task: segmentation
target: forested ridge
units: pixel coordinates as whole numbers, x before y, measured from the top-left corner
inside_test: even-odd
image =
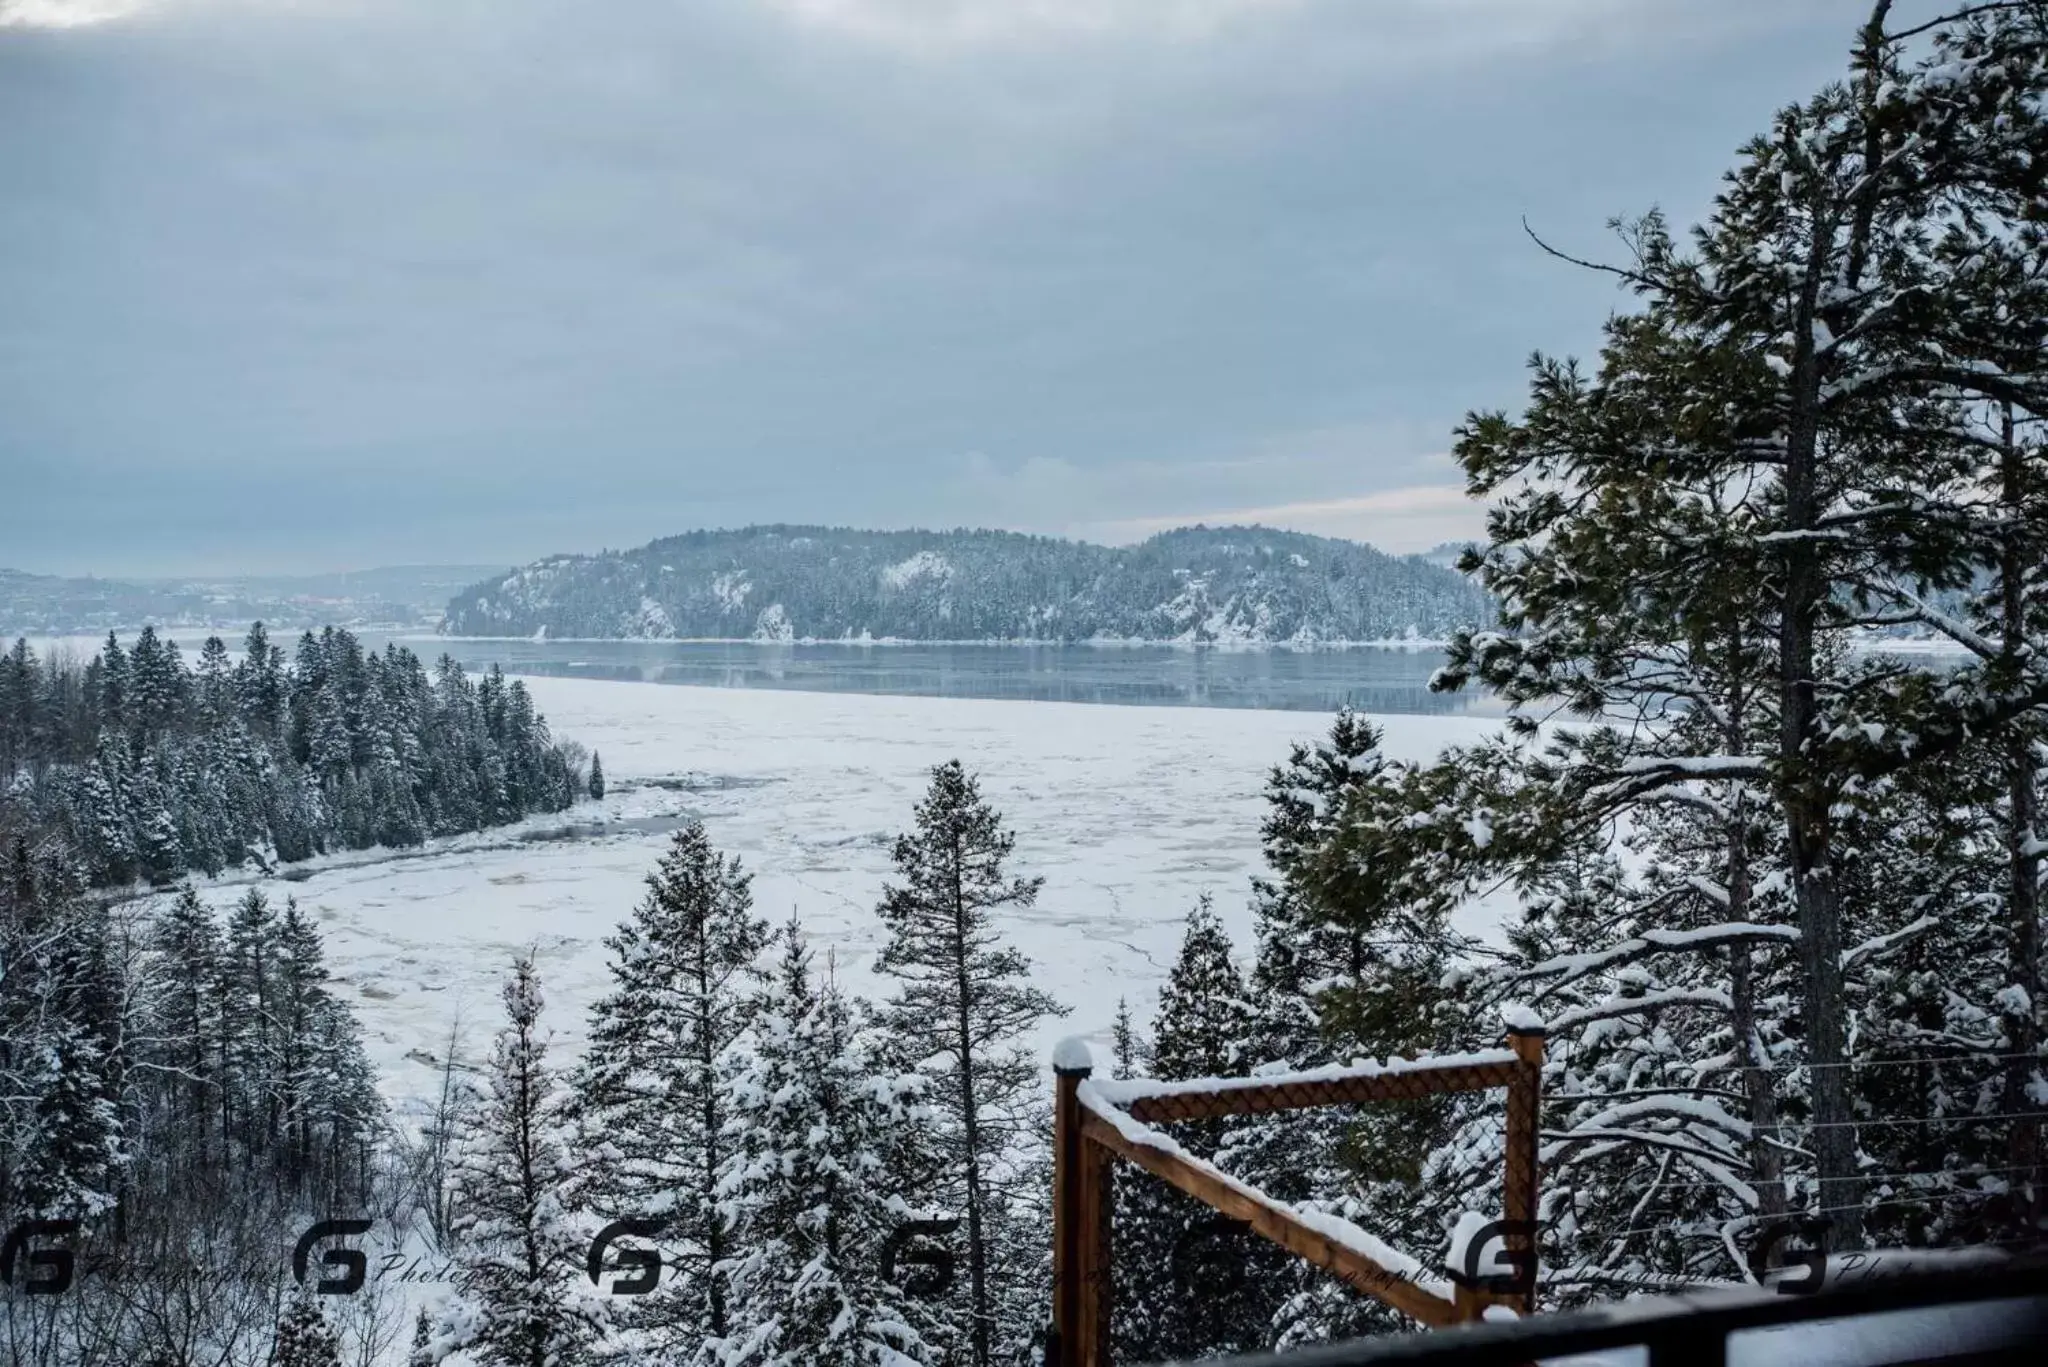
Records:
[[[1391,556],[1361,544],[1259,527],[1183,528],[1125,548],[994,531],[866,531],[826,527],[767,526],[688,533],[633,550],[546,559],[467,589],[450,601],[443,628],[451,634],[615,638],[891,639],[971,641],[1083,641],[1095,639],[1306,644],[1410,638],[1441,639],[1453,629],[1489,620],[1488,597],[1451,571],[1421,558]]]
[[[581,750],[556,744],[522,684],[494,670],[474,682],[445,656],[431,679],[415,654],[399,646],[367,652],[350,632],[331,628],[301,636],[291,663],[258,622],[235,662],[219,637],[208,637],[189,668],[176,644],[147,627],[125,648],[114,634],[88,663],[39,659],[24,638],[0,659],[0,808],[0,829],[29,827],[62,833],[80,874],[91,883],[167,882],[190,870],[214,875],[243,863],[296,862],[328,850],[417,845],[428,837],[476,830],[567,807],[582,791]]]

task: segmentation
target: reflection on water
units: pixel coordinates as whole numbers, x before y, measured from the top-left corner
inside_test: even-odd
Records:
[[[1072,702],[1332,711],[1347,704],[1368,712],[1421,714],[1498,713],[1497,702],[1480,694],[1430,694],[1427,682],[1444,657],[1438,651],[1365,648],[1309,652],[1192,650],[1163,647],[800,644],[664,642],[550,642],[400,637],[429,661],[445,650],[470,669],[496,664],[510,673],[712,686]],[[380,647],[384,638],[366,634],[365,643]]]

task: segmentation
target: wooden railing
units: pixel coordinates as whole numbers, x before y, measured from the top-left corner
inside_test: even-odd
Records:
[[[1795,1292],[1785,1283],[1764,1287],[1726,1287],[1497,1323],[1463,1326],[1441,1333],[1391,1335],[1213,1362],[1212,1367],[1515,1367],[1594,1354],[1600,1362],[1637,1362],[1649,1367],[1725,1367],[1731,1363],[1828,1363],[1838,1367],[1928,1367],[1937,1361],[1956,1367],[2039,1367],[2048,1338],[2048,1248],[2003,1260],[1942,1266],[1940,1254],[1881,1252],[1837,1257],[1812,1289]]]
[[[1510,1028],[1504,1049],[1456,1058],[1408,1060],[1282,1076],[1165,1082],[1139,1081],[1095,1082],[1085,1046],[1070,1040],[1055,1057],[1054,1274],[1053,1323],[1047,1354],[1048,1367],[1109,1367],[1113,1250],[1111,1178],[1118,1159],[1144,1170],[1430,1328],[1473,1321],[1495,1303],[1526,1313],[1534,1307],[1538,1113],[1544,1045],[1543,1030],[1532,1022]],[[1397,1101],[1498,1087],[1506,1090],[1501,1236],[1506,1260],[1519,1274],[1506,1282],[1454,1272],[1445,1278],[1345,1221],[1283,1203],[1223,1172],[1152,1128],[1153,1124],[1271,1113],[1323,1106]]]

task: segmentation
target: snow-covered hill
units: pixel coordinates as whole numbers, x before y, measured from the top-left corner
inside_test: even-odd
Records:
[[[1394,557],[1362,544],[1256,527],[1190,528],[1163,533],[1135,546],[1115,547],[992,531],[880,532],[811,527],[772,526],[688,533],[627,551],[550,558],[474,585],[449,602],[444,629],[455,635],[810,640],[1086,641],[1092,639],[1303,644],[1441,638],[1457,626],[1484,623],[1492,614],[1487,596],[1454,573],[1419,557]]]

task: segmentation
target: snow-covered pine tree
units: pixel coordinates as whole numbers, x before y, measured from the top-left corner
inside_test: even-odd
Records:
[[[339,1336],[328,1322],[318,1299],[309,1288],[303,1288],[289,1300],[279,1321],[268,1367],[343,1367]]]
[[[128,806],[128,746],[124,735],[103,731],[98,734],[93,760],[81,769],[72,798],[71,829],[77,834],[79,855],[93,881],[104,884],[126,882],[136,875],[136,844]]]
[[[178,820],[163,774],[163,757],[161,751],[136,754],[128,769],[129,789],[125,800],[133,833],[139,873],[155,885],[164,886],[183,873],[188,866]]]
[[[110,631],[98,657],[100,668],[94,695],[99,725],[104,728],[125,731],[128,724],[128,701],[130,689],[129,660],[115,633]]]
[[[1770,503],[1723,473],[1749,450],[1739,404],[1707,405],[1688,387],[1732,368],[1691,330],[1654,313],[1611,320],[1599,378],[1539,357],[1529,407],[1519,422],[1478,414],[1462,428],[1457,452],[1478,486],[1508,490],[1490,524],[1490,544],[1467,559],[1501,601],[1507,633],[1468,633],[1454,642],[1444,685],[1478,676],[1509,700],[1526,747],[1505,757],[1516,784],[1482,863],[1519,882],[1526,904],[1520,986],[1499,988],[1554,1010],[1550,1094],[1590,1136],[1555,1149],[1551,1160],[1574,1172],[1587,1206],[1555,1215],[1553,1262],[1651,1275],[1742,1275],[1726,1258],[1735,1233],[1784,1209],[1778,1084],[1792,910],[1761,890],[1787,869],[1781,809],[1765,778],[1780,741],[1776,562],[1749,544]],[[1648,868],[1640,885],[1628,886],[1598,853],[1623,815]],[[1578,718],[1537,740],[1529,720],[1562,706]],[[1612,1222],[1591,1206],[1612,1191],[1625,1208]],[[1813,656],[1825,674],[1839,674],[1837,653]],[[1624,1247],[1599,1241],[1631,1227]],[[1641,1230],[1666,1230],[1649,1251]],[[1654,221],[1639,240],[1663,241]]]
[[[277,1027],[274,988],[277,932],[276,913],[260,890],[251,887],[230,912],[218,991],[224,1025],[223,1040],[228,1063],[230,1089],[225,1106],[238,1139],[253,1150],[267,1151],[276,1133],[280,1111],[275,1081]]]
[[[0,781],[11,779],[18,770],[28,766],[42,748],[38,743],[42,722],[41,672],[36,654],[24,638],[17,638],[12,649],[0,658]]]
[[[592,754],[587,787],[587,795],[594,800],[602,800],[606,792],[606,782],[599,754],[593,750]]]
[[[235,710],[233,670],[224,641],[217,635],[209,635],[202,645],[190,690],[205,726],[212,729],[225,726]]]
[[[318,932],[293,898],[288,898],[284,915],[277,921],[272,993],[276,1031],[273,1067],[282,1131],[278,1136],[284,1173],[295,1188],[330,1191],[376,1118],[374,1105],[362,1092],[367,1071],[352,1013],[328,989],[323,947]]]
[[[157,955],[158,989],[153,993],[155,1046],[161,1056],[164,1093],[161,1120],[167,1135],[182,1136],[199,1165],[204,1167],[222,1133],[221,1068],[224,1023],[222,1005],[216,994],[225,946],[213,916],[194,890],[187,886],[155,922],[152,939]]]
[[[508,1021],[496,1038],[486,1077],[486,1093],[469,1118],[456,1161],[457,1197],[453,1225],[465,1347],[481,1362],[502,1367],[565,1367],[576,1362],[592,1335],[593,1320],[578,1292],[588,1238],[565,1208],[564,1197],[572,1171],[562,1113],[563,1090],[546,1060],[547,1041],[540,1024],[544,995],[530,954],[516,959],[502,992]]]
[[[884,1251],[898,1227],[923,1213],[908,1200],[904,1155],[920,1146],[931,1115],[923,1103],[924,1078],[886,1068],[881,1053],[862,1031],[860,1004],[848,1000],[829,971],[816,976],[798,924],[793,918],[781,932],[782,953],[761,997],[749,1038],[727,1055],[732,1113],[727,1125],[729,1152],[720,1183],[720,1211],[732,1233],[730,1326],[712,1350],[721,1367],[913,1367],[944,1362],[949,1326],[884,1273]]]
[[[170,728],[185,700],[188,678],[175,642],[159,638],[153,626],[144,626],[129,656],[129,689],[125,716],[139,750],[145,749]]]
[[[131,1155],[115,1073],[120,1067],[119,983],[108,955],[107,909],[82,896],[78,869],[61,845],[30,850],[25,840],[15,840],[0,888],[0,1211],[94,1220],[115,1209]]]
[[[437,1358],[434,1352],[434,1336],[431,1317],[425,1308],[421,1308],[417,1314],[406,1367],[436,1367]]]
[[[1112,1026],[1111,1042],[1112,1076],[1119,1080],[1128,1079],[1139,1075],[1146,1046],[1136,1030],[1126,998],[1119,998],[1117,1009]]]
[[[727,1153],[726,1122],[731,1102],[720,1073],[720,1058],[740,1036],[751,1008],[757,962],[770,937],[766,922],[753,914],[750,880],[737,857],[721,857],[701,823],[693,822],[674,835],[633,915],[607,940],[613,989],[591,1007],[589,1044],[573,1083],[579,1148],[586,1156],[576,1183],[578,1206],[607,1217],[665,1217],[660,1239],[666,1273],[658,1290],[636,1299],[627,1316],[652,1343],[681,1360],[728,1330],[726,1295],[717,1267],[731,1255],[728,1235],[717,1208],[717,1182]]]
[[[271,643],[264,625],[260,621],[252,624],[245,640],[243,658],[236,668],[235,692],[244,722],[253,733],[266,739],[276,737],[283,728],[288,691],[281,648]]]
[[[1494,748],[1469,754],[1442,768],[1420,769],[1385,759],[1376,727],[1351,713],[1336,717],[1328,741],[1300,747],[1269,778],[1263,835],[1270,878],[1254,883],[1258,949],[1250,980],[1256,1009],[1247,1056],[1252,1068],[1302,1068],[1366,1057],[1406,1056],[1456,1043],[1462,1018],[1444,976],[1468,946],[1448,923],[1485,826],[1436,820],[1455,794],[1491,791],[1501,758]],[[1232,1135],[1231,1167],[1275,1197],[1328,1209],[1415,1248],[1439,1237],[1433,1207],[1417,1186],[1424,1158],[1452,1122],[1454,1103],[1432,1102],[1397,1108],[1319,1109],[1248,1120]],[[1275,1319],[1274,1343],[1286,1347],[1397,1327],[1401,1318],[1305,1263],[1289,1264],[1296,1289]]]
[[[1019,1208],[1021,1151],[1046,1135],[1036,1062],[1015,1042],[1046,1017],[1067,1009],[1030,984],[1028,959],[1002,943],[996,913],[1032,906],[1043,880],[1006,874],[1015,839],[958,760],[935,767],[926,795],[915,810],[915,830],[898,837],[892,855],[900,882],[886,887],[878,912],[891,935],[877,961],[878,971],[897,977],[903,986],[880,1013],[880,1025],[902,1064],[922,1070],[931,1081],[930,1101],[939,1119],[934,1132],[937,1162],[931,1199],[965,1218],[967,1276],[958,1299],[968,1329],[964,1360],[976,1367],[990,1367],[1000,1339],[1028,1340],[1035,1323],[1001,1324],[998,1309],[1011,1289],[1013,1269],[997,1251],[1011,1246],[998,1228]]]
[[[1113,1297],[1116,1356],[1138,1362],[1260,1350],[1271,1342],[1274,1316],[1294,1285],[1293,1260],[1283,1251],[1180,1191],[1139,1173],[1115,1185],[1119,1283]],[[1162,989],[1152,1031],[1151,1072],[1164,1080],[1243,1075],[1254,1016],[1228,935],[1205,895],[1191,913],[1178,956]],[[1210,1119],[1167,1127],[1174,1138],[1193,1152],[1230,1165],[1232,1139],[1246,1131],[1245,1123]]]
[[[1638,464],[1635,487],[1652,489],[1669,473],[1695,488],[1745,491],[1732,559],[1752,563],[1768,583],[1773,723],[1765,747],[1717,776],[1761,780],[1782,826],[1796,923],[1819,1197],[1841,1247],[1860,1242],[1862,1199],[1846,1042],[1845,925],[1835,811],[1860,791],[1994,733],[2048,699],[2048,676],[2004,677],[1994,664],[1963,667],[1935,681],[1920,667],[1863,673],[1853,687],[1830,687],[1826,662],[1849,630],[1898,622],[1902,600],[1967,588],[1974,566],[1971,471],[1983,468],[1982,444],[1963,438],[1971,405],[2005,402],[2038,414],[2048,387],[2037,339],[1995,316],[1971,281],[1983,258],[1976,251],[1935,249],[1960,229],[2029,245],[2033,172],[2048,134],[2040,11],[2034,6],[1996,6],[1911,30],[1932,51],[1917,59],[1885,27],[1891,4],[1879,0],[1861,34],[1848,79],[1779,114],[1769,135],[1747,145],[1706,223],[1683,250],[1653,215],[1630,234],[1631,263],[1615,272],[1649,302],[1638,333],[1676,343],[1662,360],[1636,355],[1623,368],[1629,380],[1654,376],[1663,417],[1655,464]],[[1697,631],[1724,621],[1724,582],[1709,576],[1691,594],[1674,578],[1664,612]],[[1571,505],[1582,496],[1529,484],[1507,523]],[[1475,492],[1500,492],[1498,480],[1475,473]]]
[[[1359,984],[1391,935],[1355,910],[1330,907],[1318,862],[1352,807],[1352,795],[1398,781],[1403,770],[1380,753],[1381,733],[1373,723],[1346,708],[1333,720],[1327,741],[1294,746],[1286,764],[1271,771],[1266,789],[1267,812],[1261,824],[1262,847],[1270,877],[1253,879],[1253,899],[1257,952],[1250,979],[1257,1016],[1248,1065],[1275,1063],[1299,1069],[1349,1057],[1344,1044],[1325,1037],[1323,994]]]

